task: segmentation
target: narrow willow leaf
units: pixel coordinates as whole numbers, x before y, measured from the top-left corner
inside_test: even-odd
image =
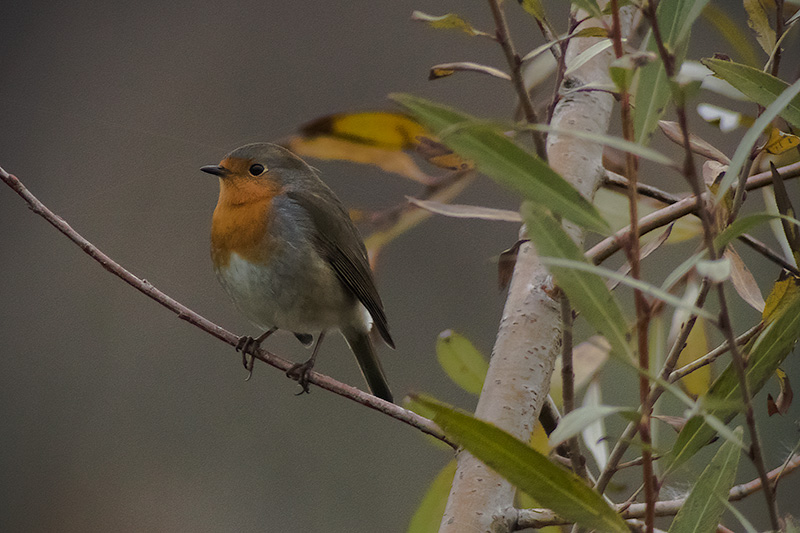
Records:
[[[608,462],[609,450],[606,427],[603,419],[598,419],[586,426],[582,433],[583,440],[587,448],[591,454],[600,470],[604,470]],[[601,405],[601,390],[597,380],[593,380],[588,386],[583,399],[583,407]]]
[[[546,256],[540,256],[541,261],[546,265],[581,271],[614,280],[643,292],[675,307],[686,309],[692,313],[712,320],[716,318],[714,314],[701,308],[695,306],[690,302],[685,302],[680,298],[646,282],[632,278],[620,273],[583,261],[558,258]]]
[[[724,253],[731,263],[732,269],[731,280],[736,291],[742,299],[759,312],[763,312],[765,304],[763,296],[753,275],[734,248],[727,248]]]
[[[606,39],[596,43],[583,51],[568,64],[564,75],[567,76],[571,74],[597,55],[605,51],[613,45],[613,41],[610,39]]]
[[[711,461],[698,478],[688,497],[673,521],[669,533],[714,533],[725,508],[724,502],[727,500],[729,492],[734,483],[739,461],[740,449],[733,442],[724,442]],[[740,440],[743,432],[739,426],[734,432]]]
[[[692,151],[702,156],[727,165],[731,161],[727,156],[711,144],[691,132],[689,135],[689,144]],[[680,146],[683,146],[683,134],[677,122],[660,120],[658,124],[663,133],[672,141]]]
[[[477,169],[502,185],[515,190],[529,200],[545,206],[553,212],[590,230],[605,234],[611,230],[592,204],[542,160],[524,150],[509,139],[485,125],[479,124],[474,118],[447,107],[408,95],[394,95],[393,99],[408,109],[415,117],[441,137],[443,142],[463,157],[475,162]],[[477,124],[470,127],[463,127],[470,124]]]
[[[714,240],[715,247],[719,250],[723,248],[740,236],[748,232],[759,225],[776,219],[780,219],[796,225],[800,225],[800,221],[796,219],[783,215],[766,213],[755,213],[755,214],[739,217],[719,234]]]
[[[796,212],[792,204],[784,183],[783,179],[777,170],[773,162],[770,161],[770,167],[772,176],[773,188],[777,207],[783,217],[795,217]],[[796,263],[800,262],[800,228],[790,223],[786,218],[781,219],[787,243],[792,251],[792,255]]]
[[[533,16],[539,21],[543,23],[547,22],[546,14],[543,6],[540,0],[518,0],[522,6],[524,10]]]
[[[456,461],[452,460],[442,469],[430,485],[412,518],[406,533],[436,533],[439,529],[444,512],[454,476],[456,471]]]
[[[769,106],[790,87],[788,83],[761,70],[742,64],[719,59],[702,59],[702,63],[713,71],[715,75],[728,82],[750,99],[764,107]],[[791,96],[784,108],[777,113],[784,118],[796,128],[800,128],[800,97]]]
[[[579,271],[575,269],[554,266],[550,268],[558,286],[567,294],[571,303],[597,331],[604,335],[612,347],[612,355],[630,360],[634,355],[627,336],[628,327],[618,303],[606,286],[602,278],[595,273]],[[564,258],[589,265],[582,252],[553,217],[541,208],[527,201],[522,207],[522,214],[528,226],[528,234],[541,257]]]
[[[446,330],[439,334],[436,345],[437,358],[441,366],[453,382],[466,391],[475,394],[480,394],[488,368],[488,363],[484,356],[479,352],[467,338],[450,330]]]
[[[747,361],[746,374],[751,393],[758,393],[789,353],[800,335],[800,280],[790,277],[777,283],[766,303],[764,313],[766,326],[751,344],[747,344]],[[720,428],[712,425],[701,417],[696,417],[689,421],[678,437],[668,461],[670,471],[681,465],[703,447],[708,444]],[[702,402],[709,406],[707,414],[727,422],[735,415],[728,406],[741,402],[741,395],[738,378],[731,363],[715,381]]]
[[[591,17],[599,18],[602,14],[602,13],[596,1],[597,0],[572,0],[572,3],[576,6],[593,16]]]
[[[411,16],[412,20],[417,21],[424,22],[434,29],[450,29],[459,30],[472,36],[490,36],[487,33],[476,29],[459,15],[453,13],[449,13],[441,16],[430,15],[419,11],[414,11]]]
[[[590,424],[611,415],[626,411],[633,416],[638,416],[636,411],[625,407],[604,405],[597,405],[593,406],[583,406],[578,408],[561,418],[558,425],[549,438],[550,447],[554,447],[584,431]]]
[[[659,61],[648,65],[640,69],[638,83],[634,92],[636,104],[634,118],[636,140],[641,144],[648,144],[651,137],[671,98],[671,88],[663,63]],[[689,32],[694,22],[709,0],[677,0],[670,2],[659,2],[656,14],[665,46],[673,52],[676,71],[679,71],[686,54]],[[646,50],[657,52],[657,46],[651,34]]]
[[[407,199],[411,204],[431,212],[450,217],[521,223],[522,219],[521,215],[516,211],[468,205],[450,204],[446,204],[438,202],[407,197]]]
[[[644,159],[660,164],[669,166],[675,164],[672,160],[663,154],[651,148],[611,135],[596,133],[573,129],[558,128],[543,124],[537,124],[533,125],[526,125],[523,129],[529,129],[562,135],[569,136],[580,139],[592,141],[602,145],[617,149],[621,151],[630,153]]]
[[[439,64],[431,67],[429,75],[429,80],[433,80],[449,76],[459,71],[466,72],[474,72],[484,74],[507,81],[512,79],[507,73],[495,68],[471,62],[456,62],[452,63]]]
[[[446,434],[481,461],[538,501],[540,505],[551,509],[559,515],[582,526],[610,533],[628,533],[629,529],[621,518],[600,495],[589,487],[577,476],[555,465],[545,456],[511,435],[493,425],[451,408],[429,398],[421,398],[417,400],[436,412],[434,420]]]
[[[776,44],[776,31],[771,27],[769,17],[767,13],[767,8],[761,0],[744,0],[743,4],[748,16],[748,25],[755,33],[756,39],[766,54],[770,56]],[[771,8],[774,9],[774,3]]]

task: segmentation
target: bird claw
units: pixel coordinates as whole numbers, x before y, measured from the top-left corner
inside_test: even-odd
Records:
[[[286,371],[286,376],[298,382],[298,383],[303,389],[295,395],[301,395],[305,393],[310,393],[309,382],[310,373],[312,372],[314,360],[313,359],[302,363],[294,364],[290,369]]]
[[[247,336],[241,336],[234,350],[242,352],[242,362],[244,367],[248,372],[248,374],[244,381],[248,381],[252,376],[254,364],[254,357],[248,352],[255,347],[258,348],[259,344],[253,337]]]

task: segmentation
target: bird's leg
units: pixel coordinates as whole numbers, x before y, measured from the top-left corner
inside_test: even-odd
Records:
[[[252,375],[254,363],[254,357],[249,352],[254,349],[259,348],[261,343],[279,328],[273,327],[256,338],[245,336],[240,337],[235,349],[242,352],[242,361],[244,366],[248,371],[248,375],[245,381],[248,381]]]
[[[321,344],[325,336],[325,331],[322,331],[318,337],[311,356],[308,360],[302,363],[294,364],[286,373],[287,376],[297,381],[303,389],[298,395],[304,393],[309,393],[308,381],[309,375],[313,368]]]

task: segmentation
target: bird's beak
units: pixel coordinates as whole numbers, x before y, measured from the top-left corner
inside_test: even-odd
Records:
[[[223,167],[216,165],[207,165],[200,168],[201,171],[214,175],[221,177],[227,176],[230,172],[229,170]]]

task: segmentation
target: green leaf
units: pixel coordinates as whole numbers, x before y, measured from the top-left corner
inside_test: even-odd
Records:
[[[606,502],[603,498],[574,474],[561,468],[525,443],[493,425],[451,408],[432,399],[420,397],[418,401],[436,412],[434,420],[446,434],[481,461],[538,501],[540,505],[551,509],[559,515],[582,526],[612,533],[628,533],[629,529],[621,518]]]
[[[639,290],[677,308],[686,310],[693,314],[712,320],[717,319],[714,314],[704,309],[695,306],[670,293],[644,281],[632,278],[626,274],[611,270],[583,261],[542,256],[540,261],[549,266],[554,266],[577,270],[598,275],[610,279]]]
[[[638,419],[638,415],[637,411],[625,407],[604,405],[593,405],[580,407],[562,417],[557,426],[549,438],[549,445],[553,448],[557,446],[563,442],[580,433],[590,425],[608,416],[625,411]]]
[[[596,1],[597,0],[571,0],[574,5],[590,14],[592,17],[599,18],[602,14],[602,13]]]
[[[484,357],[467,338],[450,330],[446,330],[439,334],[436,345],[436,352],[439,363],[452,381],[468,392],[475,394],[480,394],[488,368],[488,363]]]
[[[662,62],[658,61],[647,65],[640,69],[638,83],[634,92],[636,105],[634,116],[634,123],[637,143],[647,145],[671,98],[671,88]],[[664,44],[675,56],[675,72],[679,71],[685,57],[691,27],[709,0],[676,0],[667,2],[659,2],[656,15]],[[659,51],[651,34],[646,50],[654,52]]]
[[[451,460],[439,473],[430,485],[412,518],[406,533],[435,533],[439,530],[454,476],[457,464],[455,460]]]
[[[649,160],[656,163],[669,166],[675,164],[670,158],[654,149],[632,142],[626,140],[622,138],[607,134],[594,133],[582,130],[553,127],[545,124],[536,124],[532,125],[526,125],[521,129],[541,131],[587,140],[622,151],[631,153],[641,158]]]
[[[715,75],[726,81],[753,101],[764,107],[768,106],[789,88],[789,84],[782,80],[758,69],[743,64],[717,59],[702,59],[701,63],[713,71]],[[796,128],[800,128],[800,96],[795,96],[789,100],[785,108],[777,112]]]
[[[627,334],[627,325],[618,303],[600,276],[594,273],[579,271],[573,268],[553,266],[550,270],[557,284],[567,295],[571,303],[597,331],[604,335],[613,348],[610,354],[631,360],[634,356]],[[590,265],[582,252],[557,221],[548,213],[540,207],[530,202],[525,202],[522,207],[522,214],[528,226],[528,235],[534,244],[538,254],[542,257],[563,258]]]
[[[542,160],[524,150],[509,139],[483,124],[477,124],[467,129],[463,126],[476,123],[474,118],[447,107],[408,95],[392,95],[393,99],[405,107],[422,123],[440,137],[444,143],[464,158],[473,160],[480,171],[504,186],[516,191],[531,201],[546,206],[555,213],[593,231],[605,234],[610,232],[608,225],[592,204]]]
[[[756,395],[763,387],[793,348],[800,334],[800,280],[792,278],[776,283],[765,307],[766,326],[762,331],[746,348],[747,361],[746,374],[751,394]],[[735,414],[729,406],[742,403],[738,377],[732,362],[714,382],[702,401],[708,406],[706,416],[712,416],[726,422],[730,421]],[[679,435],[668,461],[668,469],[672,470],[681,465],[709,442],[719,430],[702,417],[695,417],[688,422]],[[778,291],[782,296],[775,296]]]
[[[739,461],[740,449],[734,443],[725,441],[712,460],[699,477],[685,503],[676,516],[669,530],[670,533],[715,533],[720,518],[725,509],[725,502],[728,498],[728,493],[734,483]],[[743,432],[739,426],[734,432],[740,440]]]
[[[748,25],[755,33],[756,39],[766,54],[770,56],[776,44],[776,31],[771,27],[766,7],[761,0],[744,0],[743,4],[748,16]],[[772,9],[776,8],[773,3]]]
[[[755,121],[742,138],[720,183],[716,196],[720,200],[728,191],[737,179],[743,165],[750,156],[753,147],[764,130],[787,106],[795,100],[800,92],[800,79],[792,85],[785,89],[764,111]]]
[[[546,21],[546,14],[543,6],[540,0],[518,0],[522,6],[524,10],[533,16],[539,21],[545,23]]]
[[[469,23],[457,14],[450,13],[440,16],[431,15],[418,11],[412,13],[412,20],[424,22],[434,29],[452,29],[459,30],[472,36],[490,36],[487,33],[476,29]]]

